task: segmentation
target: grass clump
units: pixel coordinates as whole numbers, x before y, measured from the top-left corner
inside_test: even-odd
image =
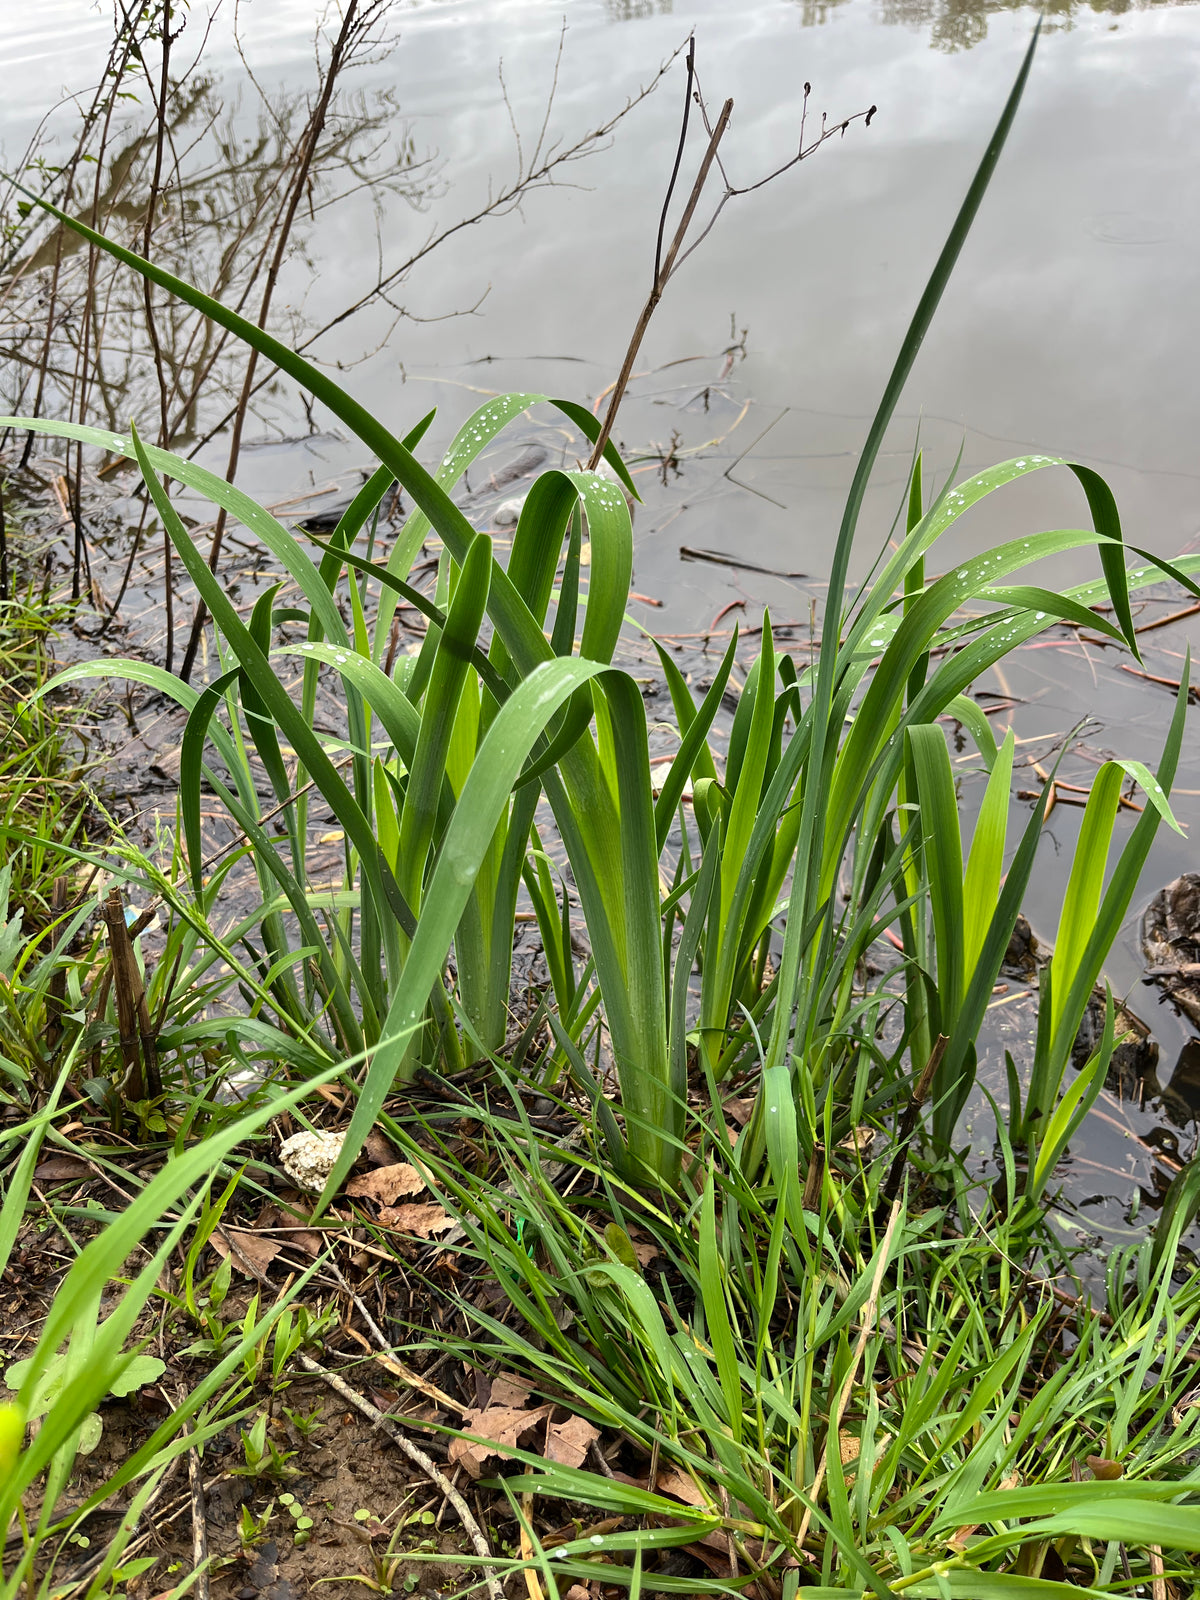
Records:
[[[538,1401],[569,1407],[606,1441],[599,1471],[513,1449],[526,1473],[498,1481],[514,1503],[579,1502],[620,1520],[623,1532],[603,1536],[607,1581],[637,1584],[619,1564],[641,1550],[647,1590],[716,1593],[740,1574],[765,1589],[829,1594],[940,1593],[1120,1592],[1130,1558],[1143,1578],[1154,1567],[1125,1544],[1191,1550],[1200,1520],[1192,1327],[1200,1274],[1152,1271],[1149,1240],[1112,1259],[1102,1308],[1056,1286],[1036,1265],[1053,1266],[1053,1245],[1036,1220],[1018,1221],[960,1170],[945,1202],[878,1205],[891,1151],[863,1161],[862,1148],[836,1151],[805,1195],[790,1166],[748,1185],[720,1128],[702,1124],[684,1212],[648,1204],[587,1151],[566,1151],[556,1174],[518,1123],[472,1110],[478,1138],[495,1140],[508,1183],[463,1182],[460,1163],[425,1129],[410,1148],[433,1166],[435,1191],[464,1224],[453,1279],[435,1262],[429,1294],[455,1281],[463,1359],[478,1369],[522,1373]],[[595,1576],[596,1539],[567,1537],[526,1563],[561,1585]],[[674,1583],[651,1575],[655,1549],[705,1548],[713,1578]],[[492,1279],[518,1314],[480,1309],[478,1286]],[[1173,1261],[1180,1228],[1168,1225],[1161,1246]],[[516,1216],[538,1247],[528,1253],[515,1238]],[[1166,1562],[1178,1577],[1192,1571],[1184,1553]],[[463,1424],[489,1437],[486,1410]],[[657,1538],[635,1533],[648,1520]]]
[[[75,715],[68,705],[48,703],[40,694],[54,674],[53,639],[70,617],[71,606],[51,601],[31,585],[22,592],[0,600],[0,714],[5,732],[0,747],[0,866],[10,865],[16,876],[10,890],[15,902],[24,905],[30,918],[49,916],[53,896],[51,844],[82,841],[89,794],[81,781],[85,770],[82,742]],[[16,834],[22,838],[21,849],[14,848]]]
[[[245,1418],[241,1473],[283,1477],[294,1469],[268,1432],[262,1385],[302,1354],[291,1309],[317,1265],[267,1307],[257,1290],[238,1323],[223,1313],[232,1269],[199,1267],[206,1241],[274,1196],[266,1126],[341,1124],[323,1190],[311,1206],[292,1191],[283,1229],[305,1229],[389,1361],[457,1358],[468,1373],[519,1380],[500,1411],[415,1378],[466,1471],[499,1454],[529,1470],[494,1482],[519,1529],[515,1556],[490,1563],[547,1588],[596,1580],[653,1592],[935,1596],[1112,1592],[1182,1574],[1200,1537],[1190,1326],[1200,1281],[1175,1268],[1195,1186],[1183,1181],[1158,1236],[1112,1258],[1103,1312],[1056,1281],[1068,1266],[1042,1214],[1058,1162],[1099,1090],[1117,1039],[1111,996],[1099,1049],[1064,1089],[1078,1026],[1168,804],[1189,702],[1186,669],[1156,771],[1125,757],[1100,768],[1087,807],[1041,998],[1033,1076],[997,1125],[1003,1179],[975,1186],[955,1153],[955,1129],[974,1082],[978,1031],[1036,860],[1044,803],[1013,847],[1006,834],[1013,736],[999,747],[965,691],[985,669],[1056,621],[1083,622],[1137,653],[1129,594],[1165,573],[1195,590],[1195,561],[1130,565],[1112,495],[1090,469],[1032,455],[931,492],[915,456],[903,536],[849,603],[846,578],[862,500],[885,430],[1003,146],[1034,56],[1032,47],[908,333],[858,466],[838,540],[818,660],[799,664],[776,646],[768,617],[720,759],[711,737],[738,640],[699,705],[664,652],[680,747],[656,795],[641,690],[614,661],[630,587],[632,481],[610,445],[610,473],[548,471],[527,495],[505,566],[449,492],[498,431],[542,396],[508,395],[476,411],[432,474],[415,457],[429,417],[399,440],[329,377],[226,307],[48,205],[66,227],[236,335],[318,397],[376,456],[378,468],[316,552],[233,485],[139,436],[25,417],[4,422],[136,459],[150,502],[216,626],[217,674],[199,690],[140,660],[77,664],[57,684],[122,676],[167,695],[182,712],[179,838],[167,868],[116,855],[170,912],[155,970],[123,951],[120,892],[109,917],[121,1076],[108,1075],[110,1129],[161,1141],[162,1167],[102,1225],[66,1273],[17,1393],[24,1420],[58,1361],[55,1399],[0,1490],[0,1529],[21,1521],[21,1546],[0,1594],[16,1596],[48,1546],[126,1485],[143,1506],[174,1461]],[[59,1511],[85,1420],[135,1357],[153,1295],[202,1333],[181,1355],[213,1363],[172,1416],[72,1513]],[[1030,533],[935,577],[925,564],[967,510],[1021,477],[1055,466],[1075,473],[1091,526]],[[246,619],[214,578],[162,480],[184,483],[262,540],[295,592],[264,591]],[[26,1095],[0,1225],[0,1263],[17,1240],[38,1154],[70,1096],[99,1097],[80,1071],[96,1026],[79,1028]],[[372,1254],[426,1294],[403,1346],[388,1340],[336,1258],[364,1230]],[[516,906],[523,885],[536,916],[552,983],[513,1049],[507,1040]],[[961,720],[990,779],[966,858],[942,718]],[[314,793],[344,834],[341,884],[319,884],[310,869]],[[605,1513],[605,1531],[545,1540],[531,1508],[555,1499]],[[1094,549],[1097,576],[1060,594],[1023,578],[1044,557]],[[195,1066],[205,1053],[248,1068],[249,1103],[223,1108]],[[397,483],[416,506],[385,562],[373,557],[379,505]],[[231,930],[213,926],[228,874],[245,862],[256,889]],[[1107,863],[1124,780],[1147,802],[1111,873]],[[202,795],[222,805],[237,844],[214,863],[201,828]],[[569,895],[550,862],[551,826],[573,882],[591,955],[577,966]],[[426,619],[418,652],[394,659],[391,625],[401,599]],[[864,983],[863,957],[884,928],[896,932],[901,970]],[[344,1182],[381,1134],[393,1144],[390,1180]],[[337,735],[314,731],[316,696],[331,678],[345,715]],[[433,597],[410,581],[428,537],[441,542]],[[396,1210],[380,1202],[387,1184],[432,1198]],[[932,1111],[907,1178],[903,1161],[928,1095]],[[594,440],[596,419],[561,399],[556,406]],[[101,1294],[121,1274],[125,1293],[101,1312]],[[32,1522],[21,1497],[42,1482]]]

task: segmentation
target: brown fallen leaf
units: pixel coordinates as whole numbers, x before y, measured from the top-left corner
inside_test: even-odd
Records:
[[[850,1134],[840,1141],[837,1147],[840,1150],[861,1154],[865,1157],[869,1154],[877,1133],[875,1128],[865,1125],[854,1127]]]
[[[486,1405],[483,1409],[489,1406],[522,1407],[527,1405],[531,1391],[530,1385],[516,1375],[502,1371],[490,1380],[490,1386],[485,1395]]]
[[[638,1262],[643,1268],[647,1266],[661,1253],[658,1243],[631,1225],[626,1231]]]
[[[484,1408],[470,1408],[464,1411],[462,1424],[464,1431],[477,1435],[482,1442],[458,1437],[449,1446],[449,1460],[452,1465],[461,1464],[472,1479],[481,1477],[484,1462],[498,1451],[496,1447],[517,1447],[528,1433],[548,1417],[553,1408],[548,1404],[532,1408],[490,1404]]]
[[[283,1247],[279,1239],[241,1229],[222,1227],[214,1230],[209,1242],[222,1258],[231,1258],[233,1268],[244,1276],[253,1278],[261,1282],[266,1280],[266,1269]]]
[[[308,1216],[297,1191],[284,1191],[282,1198],[290,1196],[291,1201],[299,1203],[293,1205],[291,1211],[284,1211],[279,1205],[272,1203],[265,1204],[253,1226],[261,1230],[280,1230],[278,1241],[280,1249],[298,1249],[315,1259],[324,1247],[322,1234],[314,1229],[307,1229],[300,1225],[294,1212]]]
[[[703,1564],[712,1573],[720,1579],[731,1579],[735,1571],[732,1560],[728,1535],[721,1530],[716,1530],[697,1541],[681,1548]],[[760,1591],[752,1581],[738,1591],[749,1600],[759,1600]]]
[[[551,1423],[548,1428],[544,1453],[547,1459],[573,1467],[580,1467],[586,1458],[589,1448],[599,1437],[599,1430],[582,1418],[572,1415],[561,1423]]]
[[[701,1508],[711,1505],[712,1501],[690,1477],[675,1468],[664,1471],[659,1471],[655,1486],[657,1493],[667,1494],[691,1506]]]
[[[67,1153],[48,1156],[39,1163],[34,1172],[34,1181],[38,1183],[52,1183],[76,1181],[84,1181],[94,1176],[90,1163],[85,1158]]]
[[[383,1227],[422,1238],[426,1238],[449,1229],[453,1221],[441,1206],[434,1204],[407,1204],[397,1207],[383,1207],[380,1211],[378,1221]]]
[[[409,1163],[401,1162],[378,1168],[350,1179],[345,1188],[347,1196],[355,1198],[370,1198],[390,1207],[400,1196],[419,1193],[425,1189],[426,1183],[421,1173]]]

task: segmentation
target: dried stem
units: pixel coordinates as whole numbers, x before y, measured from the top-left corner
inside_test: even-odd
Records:
[[[302,1351],[297,1357],[301,1366],[311,1374],[320,1378],[344,1400],[366,1417],[382,1432],[416,1465],[421,1469],[457,1513],[476,1553],[482,1560],[490,1564],[495,1558],[477,1522],[465,1500],[431,1458],[408,1439],[388,1417],[335,1373],[323,1367]],[[496,1577],[488,1576],[486,1585],[493,1600],[503,1600],[503,1589]]]
[[[119,888],[113,887],[102,905],[102,916],[108,932],[111,955],[113,986],[117,1008],[120,1049],[127,1069],[126,1092],[128,1098],[137,1104],[161,1096],[162,1089],[145,992],[125,915],[123,897]]]
[[[805,146],[805,129],[810,85],[805,82],[798,152],[766,176],[740,189],[730,182],[717,150],[727,129],[734,104],[727,98],[714,126],[710,123],[696,73],[694,39],[689,39],[685,101],[678,148],[659,223],[651,291],[634,328],[618,378],[612,388],[602,427],[587,464],[591,471],[597,470],[609,440],[648,325],[672,276],[709,234],[730,198],[750,193],[784,174],[836,134],[844,134],[852,122],[862,117],[868,126],[876,111],[875,105],[828,128],[823,117],[821,133]],[[688,201],[665,260],[661,256],[667,216],[682,160],[693,98],[699,109],[710,138]],[[683,246],[714,162],[725,181],[725,189],[706,225],[685,251]]]
[[[612,392],[602,427],[588,464],[590,470],[596,470],[608,442],[644,336],[654,312],[673,273],[678,255],[698,204],[720,142],[728,126],[733,107],[733,99],[727,99],[710,138],[689,198],[666,259],[659,268],[649,296],[633,332],[619,376]]]

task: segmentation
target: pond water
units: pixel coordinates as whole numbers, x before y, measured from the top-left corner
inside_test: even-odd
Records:
[[[751,184],[794,154],[807,81],[809,130],[878,107],[777,182],[733,201],[671,286],[649,330],[616,434],[639,471],[635,582],[638,620],[703,659],[702,635],[732,602],[742,620],[807,620],[818,605],[842,500],[872,412],[911,313],[1027,47],[1036,13],[1021,6],[914,0],[413,0],[390,11],[394,46],[356,70],[355,87],[409,160],[431,158],[409,196],[356,193],[313,219],[283,273],[283,296],[302,331],[322,327],[440,230],[480,209],[508,180],[534,148],[557,73],[546,139],[568,145],[612,116],[694,29],[701,86],[713,112],[731,95],[734,120],[721,150],[732,184]],[[1200,7],[1051,5],[1019,119],[890,432],[863,516],[858,569],[864,571],[892,525],[917,433],[937,479],[1036,449],[1095,465],[1116,491],[1130,542],[1167,556],[1195,547],[1200,525],[1197,255],[1200,238]],[[678,135],[683,75],[681,65],[591,153],[508,211],[455,234],[402,279],[389,306],[374,303],[316,342],[320,357],[351,367],[343,381],[401,433],[436,403],[435,448],[488,393],[519,388],[593,402],[613,380],[650,281],[659,211]],[[1166,690],[1127,674],[1116,653],[1062,636],[1016,656],[990,686],[1015,698],[1010,717],[1030,761],[1088,717],[1084,743],[1062,772],[1086,785],[1101,751],[1155,761],[1172,703]],[[92,82],[112,31],[108,16],[86,0],[47,0],[0,16],[0,58],[7,67],[0,142],[11,163],[50,106]],[[1152,1095],[1144,1108],[1107,1102],[1074,1152],[1071,1189],[1099,1230],[1117,1230],[1139,1190],[1152,1205],[1164,1177],[1194,1150],[1195,1124],[1172,1128]],[[304,91],[313,81],[311,0],[226,0],[213,21],[204,59],[241,127],[254,119],[247,70],[268,93]],[[311,426],[285,385],[261,395],[238,480],[267,500],[354,484],[364,456],[315,408]],[[934,561],[941,566],[1016,532],[1079,523],[1087,510],[1070,474],[1042,472],[976,510]],[[1160,830],[1134,910],[1177,873],[1199,867],[1200,751],[1190,729],[1175,804],[1188,838]],[[1165,1082],[1190,1033],[1143,988],[1134,918],[1107,972],[1156,1030]],[[1052,940],[1080,812],[1058,808],[1027,908],[1035,929]],[[1176,679],[1195,617],[1146,635],[1147,672]],[[1036,581],[1079,582],[1095,569],[1088,555],[1046,566]],[[541,414],[529,431],[569,459],[575,444]],[[180,53],[195,52],[206,12],[194,1]],[[681,557],[681,546],[735,556],[741,568]],[[1003,995],[995,1038],[1030,1002]],[[1011,1027],[1015,1054],[1028,1037],[1028,1016]],[[204,458],[224,467],[219,437]],[[1013,795],[1014,828],[1029,804]],[[689,160],[703,147],[694,119]]]

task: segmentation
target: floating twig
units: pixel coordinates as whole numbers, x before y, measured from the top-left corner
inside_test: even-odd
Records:
[[[1139,634],[1166,626],[1200,613],[1200,602],[1196,602],[1182,609],[1177,610],[1144,624],[1137,626],[1134,630],[1135,634]]]
[[[802,572],[781,570],[757,564],[725,553],[702,548],[680,545],[679,550],[680,557],[685,560],[702,562],[770,576],[788,579],[804,579],[808,575]]]
[[[1129,674],[1149,682],[1171,689],[1178,695],[1181,685],[1181,681],[1163,676],[1152,674],[1136,668],[1126,663],[1120,663],[1121,670]],[[1195,686],[1189,686],[1189,702],[1194,703],[1200,703],[1200,689]]]

